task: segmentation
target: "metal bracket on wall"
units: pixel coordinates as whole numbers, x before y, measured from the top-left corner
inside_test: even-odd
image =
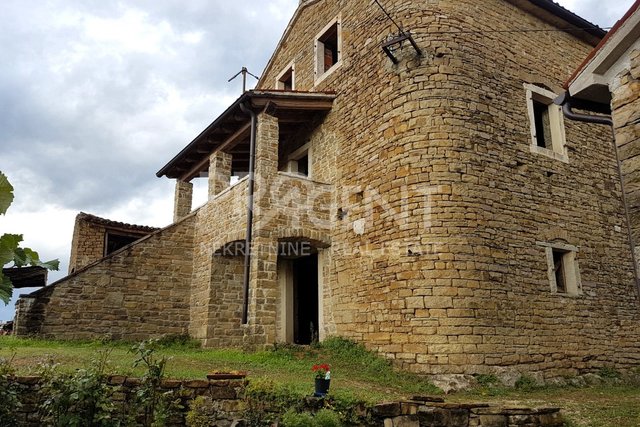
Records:
[[[391,60],[394,64],[398,64],[399,60],[395,57],[394,53],[397,49],[402,47],[402,43],[406,41],[410,41],[409,42],[415,50],[420,57],[422,52],[409,32],[403,32],[399,35],[394,37],[387,41],[382,44],[382,48],[385,53]]]

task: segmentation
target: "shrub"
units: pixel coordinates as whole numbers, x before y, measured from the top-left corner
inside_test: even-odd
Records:
[[[14,374],[14,369],[12,365],[12,359],[0,358],[0,420],[2,420],[3,426],[10,427],[17,426],[17,420],[15,416],[17,407],[18,409],[21,405],[18,396],[17,386],[11,381],[10,381]]]
[[[620,379],[621,375],[619,371],[614,368],[610,367],[604,367],[599,370],[598,374],[601,378],[606,379],[613,380]]]
[[[490,387],[496,385],[499,381],[496,375],[492,374],[476,374],[474,376],[479,386],[484,387]]]
[[[101,351],[88,369],[79,369],[72,375],[61,373],[53,366],[46,367],[42,374],[43,379],[42,394],[47,397],[41,404],[40,411],[43,416],[43,420],[47,425],[62,426],[116,426],[120,424],[115,418],[116,408],[111,398],[111,390],[106,383],[106,370],[110,351]]]
[[[284,427],[313,427],[317,426],[317,425],[314,419],[310,414],[305,412],[301,413],[298,413],[290,408],[282,417],[281,422]]]
[[[519,390],[527,391],[532,390],[538,387],[538,385],[536,381],[533,377],[530,376],[525,374],[526,375],[521,375],[515,383],[515,388]]]
[[[317,412],[314,418],[315,422],[318,427],[341,427],[343,424],[340,418],[340,416],[333,411],[326,409],[322,409]]]

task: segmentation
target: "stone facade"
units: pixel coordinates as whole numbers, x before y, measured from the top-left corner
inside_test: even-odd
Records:
[[[633,284],[633,274],[626,225],[614,153],[607,130],[565,121],[568,163],[532,152],[523,84],[537,84],[560,94],[562,82],[593,47],[566,33],[482,33],[484,29],[505,30],[516,28],[551,29],[555,27],[505,1],[431,1],[428,8],[417,2],[395,1],[384,5],[408,27],[425,53],[420,58],[407,46],[399,53],[400,63],[394,67],[377,46],[390,33],[389,24],[373,5],[347,1],[307,2],[297,14],[260,81],[260,88],[273,87],[276,76],[286,65],[295,60],[296,90],[335,91],[339,94],[330,113],[310,138],[318,157],[310,167],[319,181],[335,185],[335,208],[348,213],[341,220],[332,215],[331,239],[323,286],[324,329],[365,343],[410,369],[428,374],[464,374],[510,369],[544,372],[545,376],[573,375],[614,361],[622,365],[638,364],[638,353],[631,350],[635,334],[620,325],[636,323],[638,306]],[[578,258],[583,290],[579,297],[550,293],[544,247],[537,243],[560,241],[579,247]],[[314,36],[336,16],[340,16],[342,36],[342,63],[319,84],[314,84],[313,57]],[[624,356],[616,350],[623,347],[631,349]]]
[[[616,143],[621,163],[634,241],[640,243],[640,134],[637,122],[640,118],[640,50],[634,50],[630,55],[629,62],[631,66],[617,77],[612,88],[612,105]]]
[[[123,238],[127,241],[133,241],[143,237],[159,229],[156,228],[122,223],[101,218],[85,213],[80,213],[76,217],[73,235],[69,267],[69,274],[74,272],[103,258],[110,251],[105,247],[108,243],[109,236],[114,234],[119,237]],[[188,207],[187,214],[191,211],[191,206]]]
[[[594,39],[556,30],[570,24],[524,1],[472,0],[387,1],[384,6],[411,32],[423,55],[406,43],[394,53],[399,63],[393,64],[380,47],[394,29],[375,4],[354,0],[303,0],[254,91],[238,100],[249,104],[262,95],[274,101],[253,108],[257,114],[255,178],[247,324],[242,325],[244,260],[240,253],[224,254],[229,246],[246,240],[249,179],[244,177],[230,187],[230,176],[244,151],[231,149],[233,137],[184,164],[206,165],[204,170],[175,169],[179,184],[209,171],[209,201],[191,216],[152,238],[160,243],[171,230],[190,228],[194,240],[184,239],[173,253],[180,267],[171,302],[182,307],[175,323],[208,346],[258,347],[297,340],[291,331],[303,311],[314,311],[310,329],[317,328],[318,337],[341,335],[361,342],[410,370],[431,375],[464,375],[510,371],[538,373],[540,379],[574,375],[608,366],[624,369],[640,363],[638,322],[639,310],[625,211],[614,149],[607,129],[565,120],[563,130],[566,141],[561,154],[536,146],[529,118],[527,87],[533,86],[560,95],[563,81],[592,49]],[[72,276],[64,287],[84,295],[112,276],[113,262],[105,260],[77,277],[95,276],[83,283]],[[570,251],[576,293],[558,292],[553,248]],[[280,252],[279,243],[306,243],[317,260],[317,278],[308,278],[296,263],[302,257]],[[319,76],[317,47],[331,42],[322,33],[336,27],[337,63]],[[297,102],[300,110],[318,104],[322,94],[332,94],[332,109],[325,116],[279,112]],[[317,280],[317,302],[296,309],[296,282]],[[242,136],[251,121],[233,105],[219,120]],[[295,92],[269,92],[292,62],[295,66]],[[140,275],[137,265],[127,265],[127,273],[149,288],[168,277]],[[41,333],[67,335],[60,322]],[[185,198],[176,196],[176,212],[185,213]],[[147,254],[142,240],[128,250]],[[303,99],[302,93],[316,93],[318,99]],[[521,27],[540,31],[518,32]]]
[[[17,304],[15,330],[18,335],[36,335],[66,339],[87,339],[99,337],[109,337],[115,339],[142,340],[152,336],[187,333],[189,322],[189,290],[192,268],[193,237],[195,217],[190,215],[179,222],[153,233],[145,238],[123,248],[91,265],[79,270],[57,282],[20,299]]]

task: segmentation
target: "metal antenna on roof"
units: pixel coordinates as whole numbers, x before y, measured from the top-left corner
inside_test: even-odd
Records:
[[[242,67],[242,69],[227,81],[230,82],[236,78],[241,74],[242,74],[243,85],[242,92],[243,93],[247,92],[246,91],[246,82],[247,74],[253,77],[257,80],[259,80],[259,77],[255,75],[248,71],[247,67]]]

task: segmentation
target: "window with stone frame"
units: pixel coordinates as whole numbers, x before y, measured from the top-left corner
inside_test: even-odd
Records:
[[[287,160],[286,171],[310,178],[311,178],[311,152],[309,143],[307,143],[297,149],[288,155]]]
[[[280,73],[276,79],[276,89],[290,91],[295,90],[295,64],[292,62]]]
[[[322,80],[341,64],[341,46],[342,42],[341,25],[340,17],[337,17],[322,30],[315,38],[315,82],[318,83]]]
[[[537,154],[541,154],[560,161],[568,162],[563,114],[560,106],[555,105],[552,101],[556,98],[556,94],[545,88],[530,84],[525,84],[527,107],[529,118],[529,124],[531,135],[530,151]]]
[[[578,263],[577,258],[578,248],[569,244],[558,242],[549,243],[543,242],[538,242],[538,246],[543,246],[545,250],[547,265],[547,273],[551,292],[554,293],[570,295],[578,295],[582,294],[582,289]]]

